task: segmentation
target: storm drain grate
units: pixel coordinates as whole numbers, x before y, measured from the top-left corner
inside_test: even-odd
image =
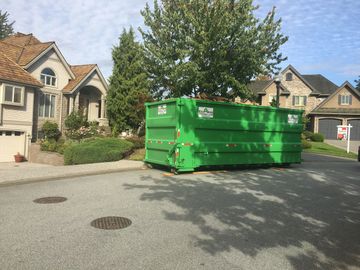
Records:
[[[63,202],[67,200],[67,198],[63,197],[59,197],[59,196],[57,197],[44,197],[33,200],[34,203],[45,204],[59,203]]]
[[[132,222],[130,219],[123,217],[111,216],[107,216],[109,217],[104,217],[93,220],[90,224],[92,226],[99,229],[110,230],[114,230],[126,228],[132,224]]]

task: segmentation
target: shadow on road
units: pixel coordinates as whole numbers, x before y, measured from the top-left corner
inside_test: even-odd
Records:
[[[271,248],[281,247],[293,250],[285,256],[294,269],[346,269],[351,266],[360,267],[360,221],[359,180],[355,175],[344,175],[345,167],[340,171],[334,167],[326,168],[324,162],[324,168],[318,170],[318,165],[308,166],[298,166],[287,169],[265,169],[202,175],[183,175],[172,177],[153,177],[149,175],[142,177],[143,185],[125,184],[126,189],[143,189],[141,200],[147,201],[166,201],[180,207],[182,211],[173,212],[163,211],[166,219],[175,221],[188,222],[196,226],[201,230],[202,234],[193,236],[197,246],[210,254],[214,254],[235,249],[246,255],[254,257],[261,251]],[[355,166],[355,162],[340,166]]]

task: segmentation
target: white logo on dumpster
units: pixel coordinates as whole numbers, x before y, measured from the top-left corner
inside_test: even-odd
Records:
[[[213,108],[207,107],[199,107],[198,110],[198,117],[201,118],[213,118]]]
[[[288,117],[288,123],[291,124],[297,124],[298,122],[298,115],[289,114]]]
[[[165,105],[159,105],[158,108],[158,115],[165,115],[167,112],[167,106]]]

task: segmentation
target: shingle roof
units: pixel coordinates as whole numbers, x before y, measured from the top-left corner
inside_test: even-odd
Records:
[[[311,84],[316,91],[321,94],[325,94],[327,95],[331,94],[337,90],[338,88],[338,86],[320,74],[317,74],[313,75],[302,75],[303,78],[310,84]]]
[[[64,93],[68,93],[72,91],[96,66],[96,64],[90,64],[86,65],[75,65],[70,67],[75,76],[75,79],[69,81],[69,83],[64,87],[63,91]]]
[[[38,87],[42,87],[42,85],[39,81],[34,78],[26,71],[20,66],[4,54],[5,53],[0,52],[0,80],[8,81],[13,82],[29,85]]]
[[[7,55],[13,61],[22,66],[25,66],[38,56],[53,44],[55,42],[47,42],[43,43],[41,42],[31,34],[25,35],[27,34],[18,33],[8,37],[0,41],[0,51]]]
[[[356,108],[347,108],[349,109],[343,108],[319,108],[312,111],[311,114],[342,114],[355,115],[359,114],[360,116],[360,109]]]
[[[275,81],[271,80],[257,80],[255,81],[251,81],[247,86],[249,89],[250,90],[256,95],[263,93],[266,88],[272,83]],[[281,94],[290,94],[290,92],[286,89],[284,85],[280,84]]]

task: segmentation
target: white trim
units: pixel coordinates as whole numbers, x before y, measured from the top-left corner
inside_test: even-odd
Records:
[[[56,73],[53,69],[49,67],[46,67],[42,69],[40,73],[40,82],[45,86],[43,87],[57,88],[58,82],[58,77]],[[55,85],[49,84],[46,83],[46,80],[48,76],[51,80],[55,78]],[[50,75],[43,73],[42,73],[45,69],[49,69],[56,75],[52,76],[54,75]],[[41,77],[44,76],[45,78],[45,82],[43,82]]]
[[[30,68],[33,64],[35,64],[38,60],[52,49],[54,49],[56,53],[60,59],[62,63],[65,67],[69,74],[72,79],[76,78],[75,77],[74,73],[71,71],[70,67],[63,56],[60,51],[57,47],[55,43],[54,43],[51,45],[45,50],[36,57],[29,63],[25,66],[22,68],[26,69]]]
[[[14,84],[8,84],[4,83],[2,86],[1,91],[1,102],[3,105],[20,106],[24,106],[25,100],[25,87]],[[5,89],[7,86],[10,87],[12,87],[13,91],[12,92],[12,100],[14,100],[14,93],[15,93],[14,89],[16,88],[20,88],[21,92],[21,100],[18,104],[18,102],[15,102],[5,101]]]
[[[101,93],[104,94],[106,96],[108,89],[108,84],[107,84],[105,79],[101,73],[97,65],[79,82],[71,92],[66,92],[63,94],[73,94],[81,85],[83,83],[92,75],[95,70],[99,76],[102,83],[105,88],[105,93]]]
[[[348,94],[339,94],[340,98],[340,105],[350,105],[350,96],[352,95]],[[343,98],[348,100],[346,101],[348,102],[343,102]]]

